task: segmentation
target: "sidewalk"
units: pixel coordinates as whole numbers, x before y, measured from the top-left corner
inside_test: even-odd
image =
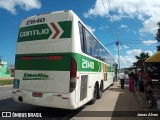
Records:
[[[119,81],[116,82],[115,81],[113,86],[111,86],[103,92],[103,95],[101,99],[97,99],[96,103],[92,105],[84,105],[82,110],[74,116],[71,120],[91,120],[89,119],[96,120],[148,120],[147,117],[140,116],[142,117],[137,116],[139,110],[140,113],[144,111],[142,106],[137,97],[135,93],[132,93],[129,91],[128,84],[125,84],[124,89],[121,89]],[[83,116],[83,112],[84,113],[88,114],[88,111],[92,114],[94,115],[92,116],[87,117]],[[98,115],[100,116],[95,116]],[[96,112],[97,110],[97,114]]]
[[[140,102],[144,110],[144,111],[148,111],[153,112],[151,111],[156,111],[160,112],[160,110],[158,110],[157,105],[157,100],[160,99],[160,90],[158,86],[158,82],[155,82],[154,80],[153,85],[153,90],[154,104],[152,108],[150,109],[146,108],[144,99],[145,95],[145,92],[141,92],[138,90],[139,91],[135,91],[136,96],[137,94],[138,99]],[[154,117],[148,117],[148,120],[160,120],[160,118]],[[126,84],[128,84],[128,79],[127,82]]]
[[[147,109],[145,106],[144,99],[143,99],[145,96],[145,92],[135,91],[136,94],[139,100],[143,106],[145,111],[160,111],[160,110],[157,109],[157,100],[160,99],[160,89],[158,87],[158,82],[153,82],[153,93],[154,101],[154,105],[152,109]]]

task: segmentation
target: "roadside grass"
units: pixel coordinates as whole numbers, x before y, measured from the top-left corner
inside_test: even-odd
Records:
[[[13,84],[13,80],[0,80],[0,86],[6,85],[10,85]]]

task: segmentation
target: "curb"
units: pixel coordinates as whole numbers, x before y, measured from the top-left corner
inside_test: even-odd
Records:
[[[0,88],[3,87],[7,87],[14,86],[12,84],[10,85],[4,85],[0,86]]]
[[[13,77],[4,77],[6,78],[2,77],[1,76],[0,80],[13,80],[15,78]]]

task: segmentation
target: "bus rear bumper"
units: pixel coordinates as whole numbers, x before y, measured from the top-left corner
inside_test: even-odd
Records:
[[[77,108],[77,104],[75,102],[75,92],[69,93],[70,94],[65,94],[49,93],[42,93],[42,96],[38,96],[34,97],[32,91],[20,90],[17,92],[13,91],[12,96],[13,96],[13,100],[21,103],[26,103],[34,105],[49,107],[59,108],[68,109],[75,109]]]

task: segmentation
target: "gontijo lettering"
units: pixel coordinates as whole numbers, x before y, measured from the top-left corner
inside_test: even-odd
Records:
[[[38,35],[49,34],[50,30],[49,32],[49,29],[42,29],[40,30],[36,30],[28,31],[20,32],[20,37],[33,36]]]

